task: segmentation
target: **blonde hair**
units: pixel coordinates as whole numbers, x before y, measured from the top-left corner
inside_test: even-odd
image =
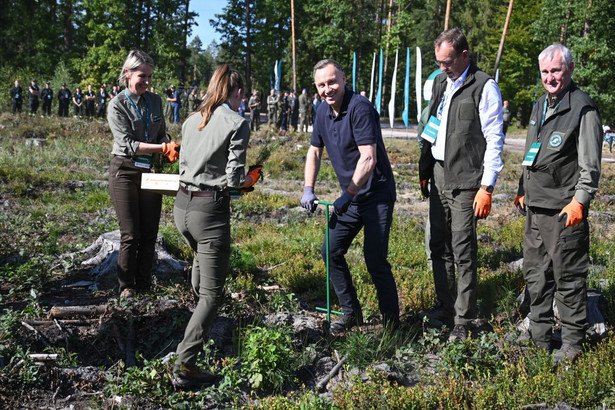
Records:
[[[197,129],[201,130],[207,125],[215,109],[222,104],[227,101],[233,92],[239,89],[243,89],[243,80],[239,72],[230,68],[228,64],[223,64],[216,69],[213,74],[209,83],[203,102],[198,110],[203,118]]]
[[[121,70],[120,74],[118,78],[118,83],[124,87],[128,87],[127,72],[136,70],[141,64],[146,64],[154,68],[154,61],[148,54],[143,51],[139,50],[131,50],[128,55]]]

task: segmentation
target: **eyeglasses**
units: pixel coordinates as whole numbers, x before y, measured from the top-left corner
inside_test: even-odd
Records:
[[[440,61],[436,59],[434,60],[436,65],[439,67],[441,66],[450,67],[456,60],[459,56],[461,54],[459,54],[452,59],[443,61]]]

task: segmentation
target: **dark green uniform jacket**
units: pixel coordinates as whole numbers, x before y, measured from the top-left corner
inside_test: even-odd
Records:
[[[530,120],[526,142],[525,154],[536,141],[541,144],[533,165],[525,166],[519,184],[519,195],[525,195],[525,205],[547,209],[561,209],[570,202],[573,196],[587,208],[597,189],[600,172],[602,137],[602,127],[597,107],[590,97],[582,91],[572,82],[569,87],[556,101],[556,106],[545,109],[546,94],[541,97],[535,105]]]

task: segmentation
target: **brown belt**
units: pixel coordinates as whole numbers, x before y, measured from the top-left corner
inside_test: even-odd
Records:
[[[188,190],[182,186],[179,187],[180,191],[187,195],[191,196],[192,197],[218,197],[225,196],[225,192],[223,191],[210,190],[198,191],[192,191]]]

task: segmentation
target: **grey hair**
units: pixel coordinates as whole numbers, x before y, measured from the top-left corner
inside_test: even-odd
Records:
[[[321,69],[327,66],[328,65],[332,65],[338,70],[343,73],[343,70],[338,62],[332,59],[323,59],[318,62],[314,67],[313,71],[313,75],[315,75],[316,71]]]
[[[559,43],[556,43],[546,48],[539,54],[538,59],[539,64],[542,61],[547,59],[552,60],[557,53],[560,53],[563,65],[564,63],[569,69],[573,61],[573,57],[571,51],[565,46]]]
[[[128,55],[121,70],[120,74],[118,78],[118,83],[124,86],[124,87],[128,87],[127,71],[133,71],[137,69],[141,64],[146,64],[154,68],[154,62],[152,58],[148,54],[143,51],[139,50],[131,50]]]

